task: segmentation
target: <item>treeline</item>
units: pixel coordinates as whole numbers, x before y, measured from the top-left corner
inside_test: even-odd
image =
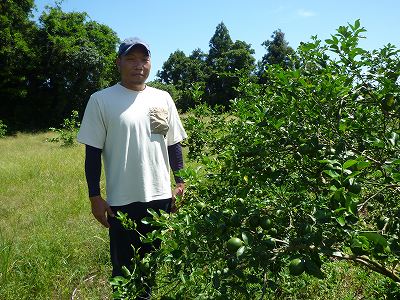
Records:
[[[64,13],[59,6],[48,8],[44,11],[37,22],[32,21],[33,0],[5,0],[0,3],[1,16],[0,21],[0,93],[1,97],[0,106],[0,117],[10,130],[32,130],[45,128],[53,125],[58,126],[64,117],[69,116],[72,110],[82,111],[89,96],[92,92],[107,85],[116,80],[117,75],[113,66],[115,57],[115,49],[118,39],[116,33],[106,26],[90,20],[86,13]]]
[[[18,130],[36,130],[58,125],[75,110],[82,113],[89,97],[93,92],[118,81],[118,74],[115,67],[116,49],[119,39],[116,33],[109,27],[91,20],[85,12],[63,12],[60,6],[48,7],[41,14],[38,21],[33,21],[32,14],[34,7],[34,0],[5,0],[0,2],[0,120],[7,125],[9,131]],[[199,103],[206,103],[227,108],[231,100],[236,97],[240,78],[247,77],[262,82],[266,80],[262,75],[269,64],[280,64],[285,67],[290,67],[290,57],[295,53],[285,40],[283,31],[276,30],[268,41],[261,43],[266,49],[266,53],[258,63],[254,57],[254,50],[244,41],[232,41],[225,23],[219,23],[214,34],[210,39],[208,53],[196,48],[188,57],[180,49],[172,53],[157,74],[157,79],[149,84],[169,91],[173,96],[179,108],[185,111]]]
[[[223,108],[229,107],[230,101],[238,96],[238,89],[240,78],[251,78],[256,81],[261,82],[267,81],[263,76],[264,72],[270,64],[279,64],[285,67],[292,67],[291,62],[291,57],[295,56],[295,51],[290,47],[285,39],[284,34],[281,30],[275,31],[271,37],[272,41],[268,40],[261,44],[267,49],[265,54],[260,61],[256,62],[251,45],[239,40],[233,41],[230,36],[227,28],[222,21],[216,28],[214,35],[210,39],[208,52],[206,53],[200,49],[196,49],[187,57],[184,52],[178,50],[171,54],[167,60],[163,65],[162,70],[157,73],[158,82],[167,85],[172,85],[170,92],[176,90],[177,106],[183,110],[193,107],[199,103],[206,103],[212,106],[219,105]]]

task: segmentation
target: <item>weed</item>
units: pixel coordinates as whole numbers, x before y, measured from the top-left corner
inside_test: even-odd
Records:
[[[55,143],[61,142],[63,146],[74,146],[80,124],[78,120],[79,116],[78,111],[73,110],[69,119],[64,119],[64,121],[61,125],[61,128],[49,128],[50,130],[51,131],[58,134],[58,135],[59,136],[48,139],[49,142],[57,142]]]
[[[7,130],[7,125],[2,122],[4,121],[0,120],[0,138],[4,138],[6,136]]]

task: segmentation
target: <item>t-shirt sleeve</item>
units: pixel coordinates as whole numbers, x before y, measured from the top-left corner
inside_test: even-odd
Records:
[[[169,94],[167,94],[168,96],[169,118],[168,120],[169,124],[169,129],[167,135],[167,144],[168,146],[173,145],[179,142],[180,142],[187,137],[187,135],[185,131],[181,121],[176,107],[174,102]]]
[[[105,124],[101,110],[98,102],[94,96],[92,95],[89,100],[87,105],[85,111],[81,124],[77,138],[78,142],[100,149],[103,149],[105,141],[106,135],[106,129]]]

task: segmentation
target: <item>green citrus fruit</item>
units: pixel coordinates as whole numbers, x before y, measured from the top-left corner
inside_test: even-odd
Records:
[[[305,154],[309,154],[311,152],[311,148],[309,144],[304,143],[300,145],[298,149],[299,153],[304,155]]]
[[[273,227],[269,229],[269,234],[272,236],[276,236],[278,232],[276,228]]]
[[[241,198],[238,198],[236,202],[236,206],[241,207],[245,205],[245,200]]]
[[[305,264],[304,260],[303,260],[299,258],[294,258],[296,259],[292,259],[289,265],[289,271],[291,275],[296,276],[297,276],[303,273],[305,269]]]
[[[265,239],[265,244],[267,248],[267,249],[271,249],[275,248],[276,245],[274,240],[270,238],[266,240]]]
[[[359,194],[361,191],[361,185],[357,183],[352,183],[354,184],[350,184],[348,187],[348,191],[354,194]]]
[[[205,208],[206,206],[207,205],[203,202],[199,202],[196,204],[196,208],[199,210],[201,210]]]
[[[389,221],[390,220],[389,218],[385,216],[381,216],[377,221],[376,219],[376,223],[379,230],[382,230],[386,225]]]
[[[243,245],[243,241],[240,239],[236,237],[233,237],[229,239],[227,243],[227,248],[230,253],[234,253]]]
[[[382,101],[382,108],[387,111],[389,111],[393,108],[395,103],[395,99],[393,94],[387,94]]]
[[[268,217],[263,217],[260,222],[260,226],[265,230],[270,229],[272,226],[272,220]]]

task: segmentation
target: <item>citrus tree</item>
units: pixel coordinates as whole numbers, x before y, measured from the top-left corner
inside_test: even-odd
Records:
[[[390,44],[379,50],[367,51],[359,47],[358,43],[364,30],[358,21],[343,27],[323,43],[314,36],[310,42],[301,44],[297,51],[293,69],[283,69],[279,66],[269,66],[264,74],[265,84],[258,84],[245,77],[241,79],[238,98],[233,99],[230,114],[220,114],[204,106],[199,106],[186,118],[185,127],[188,132],[189,158],[198,162],[200,167],[187,169],[180,173],[188,181],[185,197],[179,201],[179,212],[173,215],[152,213],[153,217],[145,220],[160,228],[143,237],[144,241],[162,240],[161,247],[145,257],[135,256],[132,271],[126,270],[126,278],[118,277],[113,280],[117,293],[126,298],[132,298],[149,284],[161,299],[261,299],[276,292],[284,274],[299,275],[305,272],[319,278],[324,278],[323,263],[331,259],[342,259],[359,263],[399,284],[400,230],[400,147],[399,50]]]

